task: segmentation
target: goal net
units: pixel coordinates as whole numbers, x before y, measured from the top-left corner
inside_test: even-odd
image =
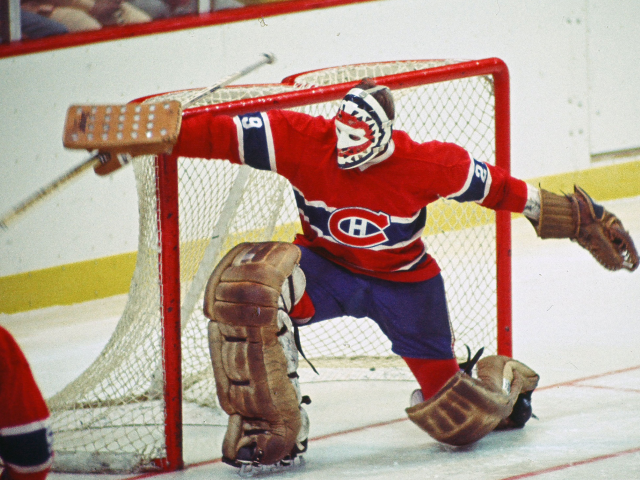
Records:
[[[122,472],[180,468],[183,457],[183,424],[194,428],[225,424],[227,419],[218,407],[206,333],[207,321],[202,312],[203,291],[208,277],[220,258],[234,246],[243,241],[291,240],[301,228],[291,186],[276,174],[233,165],[225,161],[164,157],[138,157],[133,161],[139,200],[139,240],[137,262],[125,311],[106,347],[92,365],[80,376],[48,401],[52,415],[56,470],[75,472]],[[353,65],[310,72],[288,77],[280,84],[226,87],[200,99],[193,109],[229,114],[274,108],[291,108],[313,115],[334,116],[348,83],[366,77],[377,77],[378,83],[391,87],[396,103],[396,129],[404,130],[416,141],[438,140],[456,143],[466,148],[474,158],[508,168],[508,77],[503,63],[496,59],[473,62],[445,61],[409,61]],[[486,354],[510,354],[509,262],[501,252],[509,251],[509,217],[477,206],[441,200],[429,206],[424,242],[443,270],[451,318],[456,336],[456,355],[466,360],[467,350],[485,347]],[[306,374],[304,361],[300,365],[301,381],[322,381],[340,379],[412,379],[408,369],[391,353],[389,342],[370,319],[339,318],[299,329],[305,354],[320,372],[320,376]],[[177,211],[172,215],[170,199],[160,176],[173,184]],[[156,96],[152,101],[189,98],[192,90]]]

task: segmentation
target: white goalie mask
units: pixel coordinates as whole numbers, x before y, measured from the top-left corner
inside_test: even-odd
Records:
[[[356,88],[351,89],[344,98],[335,119],[337,139],[337,156],[338,164],[341,169],[350,169],[361,165],[372,160],[386,150],[391,141],[393,120],[389,118],[380,104],[371,94],[389,87],[377,86],[367,90]]]

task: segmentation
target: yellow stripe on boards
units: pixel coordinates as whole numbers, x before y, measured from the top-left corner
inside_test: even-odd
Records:
[[[74,263],[4,277],[0,277],[0,313],[12,313],[58,305],[67,305],[128,293],[136,261],[136,253],[132,252],[93,260]]]
[[[579,185],[593,198],[597,201],[603,201],[636,196],[640,195],[640,160],[631,162],[622,163],[555,175],[546,176],[527,180],[529,184],[541,187],[555,193],[573,193],[573,185]]]
[[[13,313],[58,305],[69,305],[128,293],[136,263],[137,253],[132,252],[12,275],[0,278],[0,313]],[[201,259],[210,239],[203,239],[181,243],[181,251],[197,259]],[[255,241],[265,232],[251,232],[247,234],[232,234],[226,241],[222,248],[228,250],[235,244],[248,241]],[[292,241],[297,231],[297,224],[278,226],[273,233],[273,239],[277,241]],[[190,276],[195,275],[195,271],[182,273]],[[182,268],[188,268],[185,264]]]

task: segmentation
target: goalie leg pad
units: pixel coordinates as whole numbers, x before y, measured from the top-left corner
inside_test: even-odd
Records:
[[[495,355],[482,358],[477,365],[477,375],[479,380],[491,390],[511,396],[514,390],[518,391],[511,413],[497,425],[495,429],[522,428],[532,415],[531,400],[531,394],[537,386],[539,379],[539,375],[525,364],[506,356]]]
[[[493,391],[502,391],[509,395],[515,386],[519,388],[522,393],[533,391],[537,386],[539,379],[539,375],[526,365],[510,357],[499,355],[492,355],[480,359],[477,364],[477,374],[478,378],[485,386]]]
[[[501,425],[512,414],[514,405],[522,392],[531,391],[537,386],[538,375],[523,364],[507,357],[491,356],[478,362],[478,380],[462,372],[456,373],[435,396],[406,410],[411,420],[436,440],[450,445],[459,446],[470,444],[480,439]]]
[[[266,242],[241,244],[230,251],[221,261],[214,271],[205,290],[204,312],[209,319],[209,344],[218,397],[221,406],[229,416],[229,422],[223,445],[223,456],[226,462],[236,466],[246,463],[265,465],[275,464],[303,450],[308,432],[308,420],[300,405],[302,401],[296,372],[298,363],[291,322],[284,308],[287,302],[283,297],[289,295],[289,305],[304,292],[304,276],[298,266],[301,251],[293,245],[285,243]],[[297,294],[284,285],[301,291]],[[294,281],[289,279],[296,271]]]

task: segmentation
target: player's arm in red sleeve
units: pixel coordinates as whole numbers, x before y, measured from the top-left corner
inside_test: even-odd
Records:
[[[465,151],[461,148],[456,149],[451,146],[452,154],[458,157],[448,165],[446,175],[448,180],[443,183],[443,197],[461,202],[475,202],[482,206],[495,210],[501,210],[519,213],[523,213],[531,198],[537,191],[523,181],[513,177],[501,168],[474,159]]]
[[[183,119],[178,140],[171,153],[184,157],[214,159],[227,159],[234,163],[241,163],[239,156],[238,143],[238,135],[234,118],[222,115],[214,115],[205,112],[193,115],[186,115]]]
[[[282,173],[277,166],[289,166],[283,170],[296,170],[300,152],[309,148],[317,148],[318,144],[322,145],[328,130],[329,120],[289,111],[273,110],[269,112],[253,112],[232,117],[225,115],[218,115],[207,112],[184,112],[178,137],[171,151],[173,155],[192,158],[215,159],[225,159],[237,164],[244,164],[254,168]],[[95,169],[97,175],[106,175],[112,173],[128,163],[132,152],[123,154],[107,155]]]
[[[243,114],[235,117],[219,116],[204,113],[184,117],[179,138],[173,150],[174,154],[189,157],[217,159],[227,159],[234,163],[244,164],[260,170],[268,170],[280,173],[285,170],[293,169],[301,151],[318,138],[313,134],[318,128],[317,124],[325,120],[300,113],[276,110],[266,112],[258,112]]]
[[[496,210],[504,210],[517,213],[522,213],[528,200],[530,187],[523,181],[509,175],[505,170],[491,165],[485,164],[491,176],[491,184],[487,195],[483,201],[479,202],[482,206]]]
[[[186,112],[182,120],[180,133],[171,153],[182,157],[212,159],[225,159],[237,164],[247,165],[253,168],[277,172],[288,178],[298,171],[301,151],[315,151],[326,147],[332,139],[330,135],[335,135],[332,122],[326,119],[289,111],[272,110],[268,112],[258,112],[243,114],[233,117],[202,112],[196,113]],[[116,156],[112,157],[95,171],[100,175],[111,173],[123,166]]]
[[[49,472],[53,458],[48,408],[36,383],[24,354],[9,332],[0,326],[0,453],[4,466],[0,480],[43,480]]]

